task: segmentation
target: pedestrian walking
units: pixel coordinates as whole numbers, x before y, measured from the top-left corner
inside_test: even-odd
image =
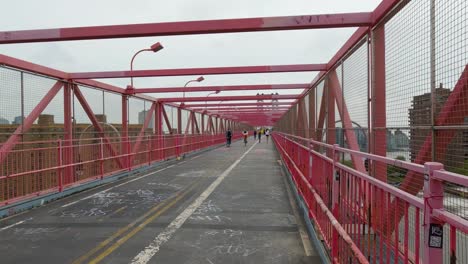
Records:
[[[257,131],[255,128],[253,132],[254,140],[258,139],[257,138]]]
[[[270,131],[271,130],[267,129],[266,128],[265,132],[266,139],[267,145],[269,141]]]
[[[257,134],[258,138],[258,142],[261,143],[261,135],[262,133],[260,129],[259,129]]]
[[[245,130],[241,133],[243,134],[244,142],[244,146],[246,146],[247,142],[248,135],[248,131],[246,130]]]
[[[229,127],[228,130],[226,132],[226,146],[229,147],[230,147],[231,143],[232,136],[232,132]]]

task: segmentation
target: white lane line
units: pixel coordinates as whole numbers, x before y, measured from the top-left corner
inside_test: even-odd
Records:
[[[2,228],[1,227],[0,231],[3,231],[10,228],[21,224],[27,221],[32,219],[33,218],[29,218],[18,222]]]
[[[85,200],[98,196],[98,195],[106,192],[113,189],[124,185],[135,181],[146,177],[157,173],[165,170],[171,167],[173,167],[173,165],[170,166],[147,174],[146,174],[136,178],[120,184],[109,188],[94,194],[88,196],[83,198],[66,204],[60,207],[64,208],[72,205]]]
[[[193,160],[200,157],[201,155],[202,154],[195,156],[190,159],[191,160]]]
[[[175,166],[176,165],[171,165],[167,167],[165,168],[171,168]]]
[[[186,161],[181,161],[183,162],[179,162],[178,164],[182,164],[188,162]]]
[[[208,197],[217,187],[224,179],[240,162],[255,146],[258,143],[255,143],[238,159],[217,178],[202,194],[179,215],[166,227],[164,231],[154,238],[152,242],[132,260],[131,264],[143,264],[148,263],[151,259],[159,250],[162,245],[168,241],[172,236]]]

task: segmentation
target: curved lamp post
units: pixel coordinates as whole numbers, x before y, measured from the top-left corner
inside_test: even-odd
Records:
[[[184,88],[186,87],[187,87],[187,85],[193,82],[202,82],[204,79],[204,77],[202,76],[198,77],[197,79],[189,80],[189,81],[185,83]],[[184,89],[183,93],[183,97],[185,100],[185,89]],[[184,102],[182,102],[181,106],[185,105],[184,104]]]
[[[220,92],[220,90],[216,90],[216,91],[210,93],[206,96],[207,98],[212,94],[219,94]],[[207,101],[205,101],[205,112],[207,112]]]
[[[136,52],[133,56],[130,63],[130,70],[132,73],[133,69],[133,63],[136,56],[141,53],[145,51],[151,51],[155,53],[163,49],[162,43],[161,45],[160,42],[158,42],[150,46],[150,48],[142,49]],[[127,89],[134,89],[133,82],[133,76],[131,76],[131,83],[128,87],[127,85]]]

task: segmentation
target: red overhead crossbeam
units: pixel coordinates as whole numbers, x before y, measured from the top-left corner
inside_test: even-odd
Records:
[[[254,96],[233,96],[211,97],[196,97],[174,98],[161,98],[157,100],[164,103],[175,102],[188,102],[211,101],[232,101],[255,100],[279,100],[294,99],[298,98],[299,95],[261,95],[257,96],[253,95]]]
[[[207,107],[213,107],[213,106],[217,107],[221,107],[242,106],[272,106],[273,104],[278,105],[289,105],[289,106],[293,104],[293,102],[277,102],[265,101],[267,102],[263,102],[243,103],[219,103],[221,104],[215,103],[210,103],[204,104],[200,103],[190,104],[185,104],[185,108],[188,108],[197,110],[196,107],[199,110],[205,109]]]
[[[256,85],[243,85],[221,86],[209,86],[187,87],[176,87],[154,88],[145,88],[135,89],[132,93],[160,93],[183,92],[191,92],[214,91],[228,91],[251,90],[265,90],[288,89],[302,89],[309,88],[310,84],[306,83],[300,83],[296,84],[278,84]]]
[[[178,22],[170,22],[138,24],[63,28],[31,30],[12,31],[0,32],[0,44],[75,40],[142,37],[180,35],[224,33],[287,30],[329,28],[352,27],[370,26],[372,23],[372,13],[366,12],[356,13],[329,14],[294,16],[270,17],[231,19]]]
[[[0,54],[0,65],[4,65],[21,70],[24,70],[29,72],[56,78],[58,79],[67,80],[69,79],[69,74],[65,72],[33,63],[15,58]],[[91,80],[78,80],[74,82],[80,85],[85,85],[94,87],[102,89],[107,91],[125,94],[125,89],[108,84],[97,81]],[[135,95],[135,97],[152,101],[156,99],[146,95]]]
[[[91,72],[71,73],[67,75],[71,79],[89,79],[112,78],[147,77],[183,76],[190,75],[206,75],[229,74],[238,74],[261,73],[297,72],[322,71],[327,69],[327,64],[298,64],[296,65],[276,65],[254,66],[224,67],[198,68],[172,69],[139,70],[129,71],[117,71],[95,72]]]
[[[192,110],[199,110],[218,111],[245,111],[249,110],[262,111],[272,111],[283,110],[287,110],[290,108],[288,107],[270,107],[272,106],[267,107],[263,107],[259,106],[261,107],[242,107],[236,108],[238,107],[233,107],[225,108],[227,107],[221,108],[189,108]]]

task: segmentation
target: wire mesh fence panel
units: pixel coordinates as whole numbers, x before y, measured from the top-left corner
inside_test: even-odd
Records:
[[[0,144],[6,141],[11,134],[20,126],[22,125],[24,108],[22,104],[22,98],[24,94],[23,85],[24,87],[24,75],[22,72],[0,66],[0,128],[1,126],[0,135]]]

